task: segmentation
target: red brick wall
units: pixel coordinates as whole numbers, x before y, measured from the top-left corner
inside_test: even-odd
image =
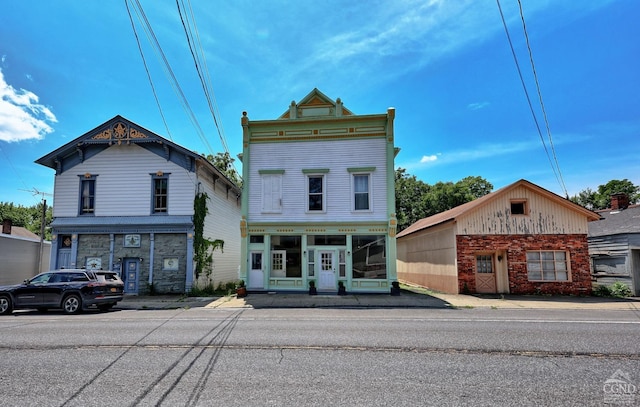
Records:
[[[505,250],[508,270],[509,290],[511,294],[548,294],[591,295],[591,285],[590,262],[588,253],[587,236],[578,234],[568,235],[460,235],[456,236],[457,244],[458,277],[460,293],[475,293],[475,254],[501,250]],[[526,266],[526,252],[530,250],[565,250],[569,251],[570,267],[570,282],[529,282]]]

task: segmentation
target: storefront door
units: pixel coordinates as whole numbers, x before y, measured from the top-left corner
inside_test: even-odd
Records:
[[[263,289],[264,287],[263,251],[251,251],[250,254],[249,276],[248,277],[247,287],[251,289]]]
[[[319,275],[318,290],[336,290],[336,279],[335,256],[335,251],[329,251],[320,250],[318,253]]]

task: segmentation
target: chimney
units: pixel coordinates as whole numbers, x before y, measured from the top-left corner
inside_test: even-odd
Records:
[[[617,193],[611,195],[611,209],[614,210],[621,210],[626,209],[629,205],[629,198],[627,194],[623,193]]]
[[[2,233],[5,234],[11,235],[12,225],[12,220],[10,219],[4,219],[2,223]]]

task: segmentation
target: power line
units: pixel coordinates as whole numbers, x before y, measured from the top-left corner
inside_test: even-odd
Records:
[[[169,138],[173,141],[168,125],[156,92],[154,84],[147,65],[146,59],[143,52],[139,39],[133,18],[131,14],[127,0],[125,0],[125,4],[127,11],[132,27],[133,31],[136,41],[143,63],[152,91],[155,100],[160,114]]]
[[[155,34],[139,0],[125,0],[125,2],[132,1],[135,10],[155,53],[162,62],[163,69],[182,106],[193,125],[199,137],[213,155],[213,149],[206,138],[202,129],[177,79]]]
[[[224,152],[230,155],[221,120],[219,120],[220,115],[214,93],[211,78],[207,67],[206,60],[190,1],[188,1],[188,14],[183,0],[176,0],[176,4],[182,25],[184,30],[188,45],[206,100],[221,142]],[[238,172],[232,162],[233,171]],[[185,16],[182,11],[183,7],[185,10]],[[179,3],[182,1],[182,9]]]
[[[535,82],[539,100],[546,128],[547,134],[558,173],[560,183],[568,199],[568,194],[562,175],[552,139],[551,132],[546,112],[538,79],[528,35],[526,27],[525,19],[521,2],[521,0],[518,0],[520,14],[525,38],[529,55],[530,62]]]
[[[541,141],[556,179],[565,192],[565,195],[569,196],[566,189],[558,174],[559,166],[556,172],[556,166],[552,160],[548,150],[537,118],[521,71],[517,57],[509,32],[499,0],[496,0],[497,4],[508,41],[514,60],[521,83],[526,97],[531,114]],[[538,86],[538,92],[540,96],[541,94]],[[546,121],[546,114],[545,119]]]

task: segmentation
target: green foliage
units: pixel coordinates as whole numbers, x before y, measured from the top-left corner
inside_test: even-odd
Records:
[[[194,297],[226,296],[231,295],[235,293],[237,283],[233,281],[231,282],[221,283],[216,287],[210,282],[209,282],[202,286],[195,284],[187,296]]]
[[[406,173],[406,169],[398,168],[395,175],[396,216],[398,220],[398,231],[402,230],[421,219],[450,209],[483,196],[491,192],[493,185],[479,176],[469,176],[455,183],[451,182],[439,182],[431,186]]]
[[[611,286],[603,285],[596,285],[593,290],[593,295],[601,297],[614,297],[623,298],[631,296],[632,294],[631,290],[628,285],[620,281],[615,281]]]
[[[43,202],[27,207],[10,203],[0,202],[0,220],[9,219],[12,221],[13,226],[23,227],[39,236],[41,233],[41,229]],[[45,240],[51,240],[51,231],[49,227],[52,221],[52,208],[47,206],[45,221]]]
[[[611,294],[613,296],[622,298],[631,296],[632,292],[628,285],[627,285],[622,282],[618,281],[614,283],[613,283],[610,288]]]
[[[609,287],[605,285],[596,285],[592,291],[594,296],[603,297],[607,297],[611,296],[611,291]]]
[[[396,215],[398,223],[398,232],[420,219],[424,217],[427,212],[423,198],[429,190],[429,186],[412,175],[407,174],[405,169],[397,168],[395,175],[395,188],[396,210]]]
[[[235,159],[231,157],[228,152],[219,152],[214,156],[210,154],[206,156],[202,155],[210,162],[221,172],[230,180],[239,187],[242,187],[242,180],[240,176],[233,166]]]
[[[224,244],[224,240],[209,240],[204,237],[204,226],[206,217],[208,213],[207,201],[209,196],[205,193],[198,193],[194,200],[194,214],[193,218],[194,226],[194,240],[193,244],[195,268],[195,275],[196,281],[204,271],[209,280],[212,272],[212,253],[217,249],[223,250]]]
[[[571,197],[570,200],[588,209],[595,210],[605,209],[610,207],[611,195],[618,193],[624,193],[628,195],[630,204],[638,203],[640,200],[640,186],[635,186],[632,182],[627,179],[621,180],[612,180],[603,185],[599,185],[596,192],[588,188]]]

